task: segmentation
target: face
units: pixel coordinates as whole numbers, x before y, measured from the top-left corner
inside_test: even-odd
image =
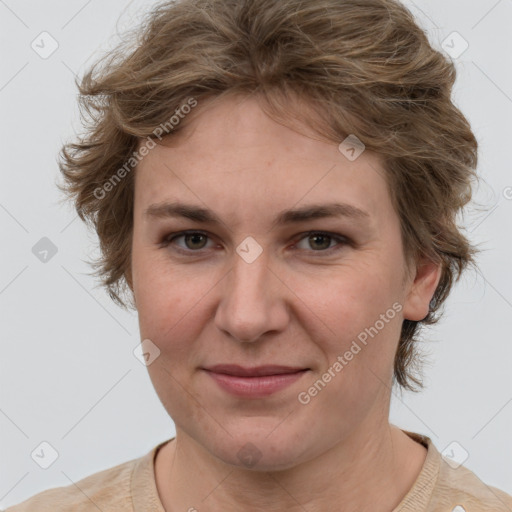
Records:
[[[136,173],[131,282],[139,317],[141,340],[149,339],[161,353],[147,368],[159,398],[178,429],[206,452],[225,462],[242,466],[248,451],[261,469],[289,468],[329,450],[356,432],[372,431],[387,420],[393,365],[403,319],[422,320],[440,276],[435,267],[426,265],[406,276],[399,219],[393,208],[379,157],[366,150],[353,162],[340,152],[336,143],[321,142],[275,122],[265,115],[255,98],[229,98],[203,109],[172,145],[154,147],[138,166]],[[292,375],[253,380],[223,377],[206,369],[229,364],[251,369],[272,364],[302,370]],[[191,208],[178,210],[164,205],[178,203]],[[327,216],[328,205],[345,204]]]

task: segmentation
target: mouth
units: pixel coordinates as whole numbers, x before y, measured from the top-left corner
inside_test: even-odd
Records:
[[[268,396],[286,388],[294,383],[304,376],[311,369],[300,367],[294,367],[275,365],[268,365],[249,368],[233,365],[223,364],[201,369],[217,383],[220,389],[238,397],[249,398],[262,398]]]
[[[276,375],[283,375],[295,373],[302,371],[309,370],[309,368],[284,366],[280,365],[268,365],[248,368],[237,365],[227,364],[220,364],[211,367],[203,368],[207,371],[210,371],[215,373],[241,377],[258,377]]]

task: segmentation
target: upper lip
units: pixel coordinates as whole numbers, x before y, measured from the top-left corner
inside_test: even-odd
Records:
[[[308,369],[308,368],[277,365],[267,365],[248,368],[237,365],[229,364],[221,364],[204,368],[203,369],[217,373],[220,373],[229,375],[246,377],[263,376],[294,373]]]

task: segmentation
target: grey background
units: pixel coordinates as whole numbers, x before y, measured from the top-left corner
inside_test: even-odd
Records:
[[[116,33],[134,25],[151,1],[47,0],[0,0],[0,137],[0,226],[2,237],[0,253],[1,377],[0,398],[0,508],[5,508],[47,488],[68,485],[88,475],[142,455],[159,442],[174,436],[174,427],[155,394],[145,368],[132,354],[139,341],[137,317],[116,307],[88,273],[86,260],[97,253],[95,234],[87,231],[70,206],[59,205],[56,156],[62,144],[80,129],[73,74],[82,74],[87,65],[117,42]],[[453,98],[469,119],[481,144],[479,173],[485,180],[476,197],[488,210],[470,209],[464,220],[472,241],[482,244],[484,251],[479,258],[481,273],[470,273],[456,288],[448,301],[444,322],[424,332],[432,365],[426,369],[427,390],[420,394],[393,395],[391,422],[405,429],[427,434],[441,452],[455,440],[470,454],[464,464],[483,480],[512,494],[512,390],[510,369],[512,314],[512,237],[510,227],[512,204],[512,174],[510,170],[512,95],[511,49],[512,0],[470,2],[439,0],[405,1],[437,47],[455,30],[469,43],[469,47],[457,60],[458,78]],[[56,448],[60,457],[47,469],[40,468],[30,455],[44,440]],[[58,42],[58,49],[46,59],[41,58],[30,45],[45,30]],[[58,250],[43,263],[32,250],[46,236]]]

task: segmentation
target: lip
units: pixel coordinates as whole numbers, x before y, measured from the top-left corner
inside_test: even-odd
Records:
[[[203,369],[219,386],[222,389],[238,397],[251,398],[262,398],[268,396],[286,388],[301,378],[310,369],[306,368],[291,367],[274,365],[269,365],[250,368],[246,368],[236,365],[218,365]]]
[[[309,369],[302,367],[294,367],[279,365],[267,365],[248,368],[232,364],[219,364],[217,365],[205,368],[207,371],[211,371],[215,373],[243,377],[255,377],[286,374],[295,373],[299,371]]]

